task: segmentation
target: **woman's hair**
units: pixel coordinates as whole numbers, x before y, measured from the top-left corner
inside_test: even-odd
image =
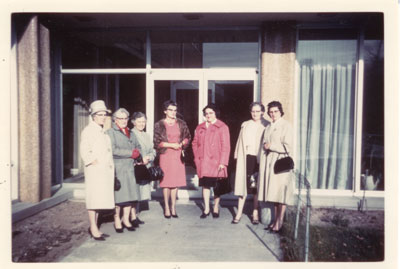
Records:
[[[147,119],[146,115],[142,112],[134,112],[132,115],[131,121],[135,121],[136,119],[144,117],[147,121]]]
[[[265,112],[265,106],[260,102],[252,102],[249,107],[250,112],[251,112],[253,107],[256,106],[260,106],[262,112]]]
[[[167,110],[169,106],[174,106],[178,108],[178,107],[177,103],[172,100],[168,100],[169,101],[165,101],[163,104],[164,111]]]
[[[282,107],[282,104],[278,101],[274,101],[270,102],[267,106],[268,106],[268,113],[269,111],[272,107],[277,107],[281,113],[281,116],[285,115],[284,114]]]
[[[217,105],[213,104],[215,103],[211,103],[209,104],[202,109],[204,117],[205,115],[205,110],[208,109],[212,109],[215,113],[217,118],[221,117],[220,116],[220,110]]]
[[[125,108],[120,108],[113,113],[113,117],[112,117],[114,121],[115,121],[115,120],[118,116],[119,115],[122,113],[125,113],[128,118],[130,114],[129,113]]]

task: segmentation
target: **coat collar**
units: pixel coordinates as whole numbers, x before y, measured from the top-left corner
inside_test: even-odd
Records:
[[[213,126],[218,128],[223,127],[224,123],[220,120],[218,118],[217,121],[215,123],[210,125],[211,128]],[[206,123],[205,121],[199,125],[200,129],[207,129],[206,127]]]

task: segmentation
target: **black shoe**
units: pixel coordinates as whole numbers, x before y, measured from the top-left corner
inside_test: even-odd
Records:
[[[129,227],[127,226],[122,222],[122,227],[127,229],[129,231],[135,231],[136,229],[132,226]]]
[[[264,230],[271,230],[273,226],[274,225],[270,225],[266,227],[265,226]]]
[[[231,222],[231,224],[239,224],[240,220],[241,219],[233,219]]]
[[[170,215],[174,218],[178,218],[178,216],[179,215],[175,214]]]
[[[146,223],[138,218],[140,217],[137,217],[136,219],[138,223],[138,224],[142,225]]]
[[[212,214],[213,218],[219,218],[219,212],[214,212],[213,210]]]
[[[91,231],[89,226],[88,231],[88,232],[91,237],[92,238],[98,241],[105,241],[106,239],[102,236],[97,237],[93,236],[92,232]]]
[[[273,233],[278,234],[281,232],[281,229],[277,230],[271,230],[273,229],[269,230],[269,233]]]
[[[102,233],[101,236],[105,238],[107,238],[111,236],[105,233]]]
[[[115,224],[114,227],[114,228],[117,233],[123,233],[123,225],[122,228],[116,228]]]
[[[132,226],[132,227],[137,228],[139,228],[139,221],[138,223],[137,219],[135,219],[130,222]]]
[[[203,219],[207,217],[208,215],[209,217],[210,212],[207,213],[207,215],[204,211],[201,216],[199,217]]]
[[[164,214],[164,216],[166,219],[170,219],[171,217],[171,215],[168,215],[168,216]]]

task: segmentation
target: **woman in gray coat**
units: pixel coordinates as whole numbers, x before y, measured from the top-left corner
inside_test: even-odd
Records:
[[[263,140],[263,145],[265,152],[261,155],[259,175],[259,184],[258,197],[259,201],[274,203],[275,218],[271,225],[265,229],[269,229],[273,232],[279,232],[282,226],[284,214],[286,209],[286,205],[292,203],[294,185],[292,172],[287,172],[276,174],[274,172],[274,165],[277,160],[284,157],[286,153],[291,154],[292,146],[292,129],[290,123],[282,118],[284,114],[281,103],[277,101],[273,101],[268,104],[268,114],[272,120],[272,123],[266,127]]]
[[[149,134],[145,132],[146,123],[147,119],[145,114],[141,112],[136,112],[132,114],[132,119],[131,121],[134,126],[132,131],[139,143],[140,144],[143,162],[148,169],[151,165],[155,158],[156,154],[153,144],[153,142]],[[150,182],[145,184],[140,184],[139,187],[140,201],[151,200],[151,191]],[[132,207],[131,216],[131,222],[134,227],[139,227],[139,224],[144,224],[144,222],[138,218],[138,214],[139,210],[138,203],[134,203]]]
[[[127,126],[129,117],[129,112],[125,109],[120,107],[113,115],[113,119],[112,128],[106,131],[111,140],[116,176],[121,181],[121,188],[117,191],[115,191],[115,203],[116,205],[114,219],[114,227],[117,233],[122,233],[124,228],[130,231],[134,231],[136,229],[131,225],[130,216],[132,203],[139,200],[139,185],[137,184],[134,172],[134,159],[138,157],[139,153],[140,145],[135,136]],[[120,215],[121,208],[123,208],[123,213],[122,222]]]

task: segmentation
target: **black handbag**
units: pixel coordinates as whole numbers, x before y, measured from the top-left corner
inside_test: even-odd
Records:
[[[148,169],[150,176],[150,180],[153,181],[161,180],[164,176],[164,174],[162,170],[159,166],[152,166]]]
[[[115,191],[119,191],[121,187],[121,184],[117,177],[115,175],[114,184],[114,189]]]
[[[277,160],[274,165],[274,173],[277,174],[278,174],[290,171],[291,170],[294,168],[294,162],[292,158],[289,155],[287,151],[285,146],[283,145],[285,152],[286,157],[284,157],[280,159]]]
[[[214,188],[214,195],[216,196],[220,196],[231,192],[231,186],[228,177],[217,177],[216,185]]]
[[[181,153],[180,159],[183,164],[187,164],[187,162],[188,162],[186,153],[184,149],[183,150],[182,148]]]
[[[136,181],[139,184],[147,184],[151,180],[151,176],[147,167],[143,164],[138,164],[134,166],[134,170]]]

